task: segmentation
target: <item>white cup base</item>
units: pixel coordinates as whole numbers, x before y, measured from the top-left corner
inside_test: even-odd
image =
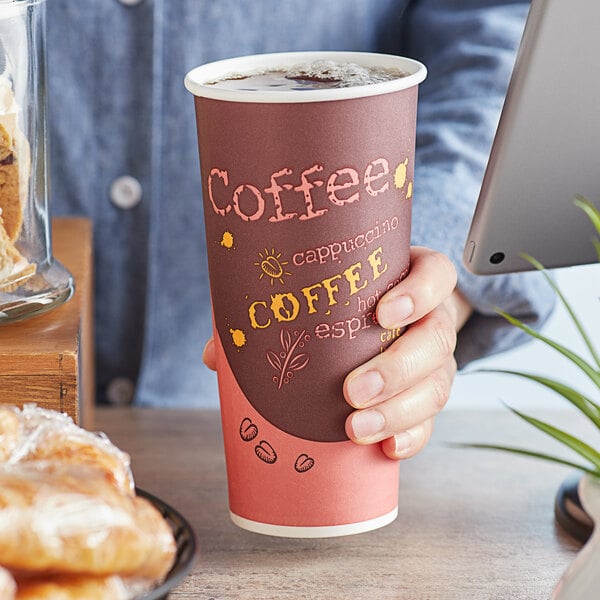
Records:
[[[376,518],[361,522],[341,525],[329,526],[302,527],[298,526],[285,526],[258,522],[247,519],[230,512],[230,517],[234,524],[246,530],[261,534],[280,537],[299,538],[318,538],[335,537],[362,533],[374,530],[382,527],[390,523],[395,520],[398,514],[397,506],[393,511]]]

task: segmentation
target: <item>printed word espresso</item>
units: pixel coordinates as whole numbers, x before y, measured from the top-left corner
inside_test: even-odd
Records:
[[[231,213],[237,216],[243,221],[250,222],[265,218],[272,223],[282,222],[295,218],[302,220],[314,219],[327,213],[330,207],[320,198],[321,207],[317,208],[313,194],[314,188],[323,188],[330,205],[339,207],[359,201],[361,193],[361,186],[368,196],[375,197],[390,189],[393,177],[388,161],[384,158],[379,158],[370,162],[361,173],[351,167],[344,167],[333,171],[326,179],[317,175],[324,170],[324,166],[318,163],[304,169],[296,176],[291,168],[284,168],[271,174],[269,185],[261,189],[250,183],[240,183],[235,186],[230,181],[229,171],[216,168],[211,169],[207,179],[207,188],[209,200],[215,213],[223,217]],[[296,210],[290,210],[292,204]]]

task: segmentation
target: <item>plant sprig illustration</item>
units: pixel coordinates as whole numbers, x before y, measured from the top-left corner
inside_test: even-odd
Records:
[[[273,377],[273,381],[278,383],[278,389],[281,389],[284,383],[288,383],[293,376],[293,372],[304,369],[308,364],[310,359],[308,354],[304,352],[297,353],[298,349],[304,347],[305,342],[310,339],[305,330],[295,332],[296,339],[293,338],[289,331],[282,329],[280,333],[280,342],[282,349],[279,353],[269,350],[266,353],[266,357],[270,365],[277,371],[278,375]]]

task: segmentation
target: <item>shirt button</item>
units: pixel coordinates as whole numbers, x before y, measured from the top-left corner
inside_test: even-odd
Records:
[[[110,186],[109,195],[112,202],[116,207],[127,210],[133,208],[139,204],[142,198],[142,187],[139,181],[134,177],[125,175],[115,179]]]
[[[107,400],[111,405],[118,406],[122,406],[132,404],[135,392],[135,385],[131,379],[124,377],[116,377],[109,382],[106,389],[106,396]]]
[[[122,5],[129,6],[134,6],[139,4],[145,0],[119,0],[119,1]]]

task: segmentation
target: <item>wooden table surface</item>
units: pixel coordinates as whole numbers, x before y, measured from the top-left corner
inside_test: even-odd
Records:
[[[536,449],[557,450],[554,444],[506,411],[447,411],[438,417],[432,442],[419,456],[402,464],[399,516],[394,523],[378,531],[340,538],[301,540],[269,537],[240,530],[229,521],[225,471],[219,416],[215,411],[166,410],[131,408],[106,408],[97,410],[95,428],[107,432],[114,442],[130,453],[137,484],[175,507],[190,521],[198,536],[199,556],[192,574],[169,597],[173,599],[288,599],[505,600],[549,598],[554,585],[581,547],[554,522],[553,505],[558,486],[571,473],[570,469],[508,454],[451,447],[448,442],[494,441],[534,445]],[[582,430],[581,422],[568,410],[540,414],[567,428]]]

